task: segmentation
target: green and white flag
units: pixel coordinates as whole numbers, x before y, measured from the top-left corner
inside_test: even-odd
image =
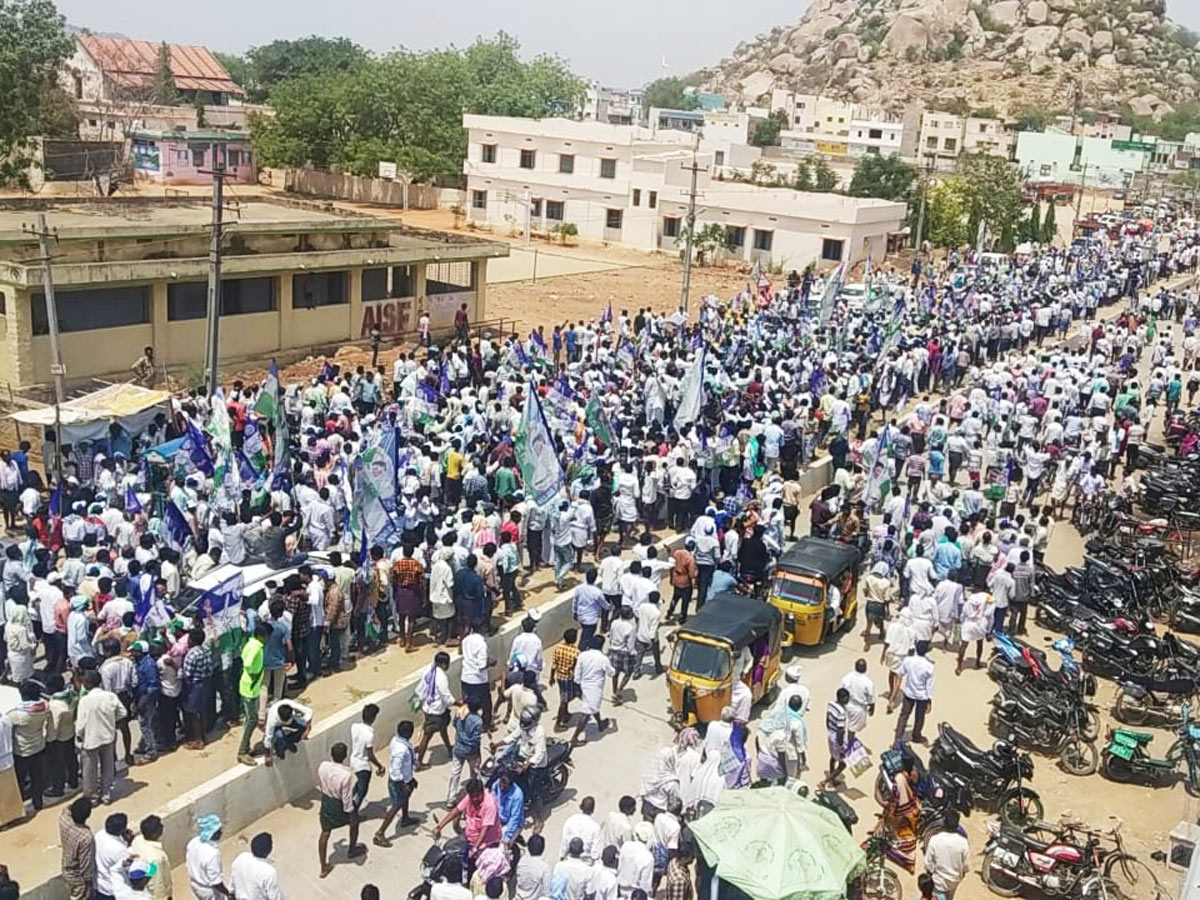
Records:
[[[280,388],[277,364],[273,361],[269,370],[268,375],[260,391],[253,409],[260,416],[268,420],[273,420],[279,405]]]
[[[691,367],[683,379],[681,397],[673,421],[675,429],[681,433],[686,426],[699,419],[703,404],[703,383],[706,346],[702,346]]]
[[[597,438],[607,446],[612,446],[614,442],[614,437],[609,420],[600,402],[598,389],[593,391],[585,409],[585,420]]]
[[[525,486],[525,493],[540,507],[551,501],[564,484],[564,477],[554,446],[553,440],[534,387],[531,382],[527,388],[525,403],[514,441],[514,450]]]
[[[211,398],[212,408],[210,417],[205,429],[212,441],[214,458],[214,486],[220,489],[231,467],[232,456],[231,423],[222,388],[218,387]]]

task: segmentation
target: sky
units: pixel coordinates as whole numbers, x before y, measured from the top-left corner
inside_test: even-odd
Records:
[[[59,9],[71,24],[101,32],[113,32],[137,39],[203,45],[217,51],[240,52],[254,45],[312,34],[347,37],[373,51],[385,51],[402,46],[413,50],[468,43],[502,29],[519,39],[524,54],[553,53],[566,58],[575,73],[611,87],[634,87],[665,74],[682,74],[716,63],[741,41],[799,19],[806,4],[801,0],[793,8],[774,0],[609,0],[605,3],[586,3],[575,0],[453,0],[433,3],[410,0],[207,0],[202,4],[147,3],[142,0],[56,0]],[[1168,15],[1200,32],[1200,0],[1167,0]]]

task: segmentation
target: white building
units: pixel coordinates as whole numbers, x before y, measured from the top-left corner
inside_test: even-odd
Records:
[[[905,204],[831,194],[803,193],[784,188],[768,188],[712,179],[716,151],[694,154],[694,136],[684,132],[558,119],[532,119],[463,115],[469,143],[463,172],[467,176],[468,220],[495,228],[524,229],[527,215],[532,231],[543,231],[562,223],[573,223],[584,239],[613,242],[644,250],[676,252],[686,216],[694,157],[702,168],[696,175],[700,201],[696,230],[713,221],[727,228],[725,256],[801,268],[811,262],[857,262],[869,253],[880,260],[886,251],[888,234],[903,228]]]
[[[585,120],[604,122],[612,124],[636,124],[641,120],[643,93],[641,89],[633,89],[627,90],[603,87],[594,82],[587,87],[582,115]]]
[[[917,160],[922,164],[941,170],[953,169],[962,150],[964,138],[965,121],[963,117],[941,112],[925,112],[922,116],[917,152]]]

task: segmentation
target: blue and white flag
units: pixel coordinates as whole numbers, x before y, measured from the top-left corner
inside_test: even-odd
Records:
[[[678,407],[673,420],[673,424],[677,431],[682,432],[686,426],[694,422],[699,418],[703,405],[703,382],[706,351],[702,348],[683,380],[681,394]]]
[[[193,533],[183,514],[174,502],[167,502],[164,517],[167,544],[173,549],[182,553],[188,541],[193,538]]]
[[[842,262],[831,273],[823,295],[820,310],[819,326],[823,328],[828,327],[837,297],[840,292],[844,282],[845,272],[845,266]]]
[[[139,514],[143,511],[143,507],[132,485],[126,485],[124,501],[124,511],[133,515]]]
[[[211,477],[214,472],[214,463],[207,449],[207,444],[203,434],[192,421],[188,419],[186,431],[188,459],[193,466],[207,476]]]
[[[49,499],[49,514],[54,517],[61,517],[62,495],[62,486],[60,481],[55,487]]]
[[[606,310],[601,318],[601,324],[606,324],[611,323],[613,317],[612,310],[612,302],[610,298]]]
[[[514,443],[514,451],[526,488],[526,494],[540,507],[553,499],[564,483],[564,475],[555,448],[552,436],[533,385],[530,383],[527,387],[525,402]]]
[[[218,652],[222,653],[235,651],[242,643],[242,627],[241,610],[245,587],[244,573],[238,572],[219,584],[204,592],[200,599],[198,613],[201,618],[212,621],[216,631]]]

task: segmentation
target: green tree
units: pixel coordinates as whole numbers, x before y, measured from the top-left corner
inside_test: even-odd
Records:
[[[685,92],[686,84],[680,77],[668,76],[657,79],[646,86],[643,92],[643,105],[644,109],[655,108],[691,111],[699,108],[699,101],[694,94]]]
[[[1051,110],[1033,105],[1025,107],[1018,111],[1016,125],[1017,131],[1032,131],[1041,132],[1054,121],[1055,113]]]
[[[156,66],[155,80],[153,86],[151,99],[154,104],[162,106],[173,106],[179,101],[174,76],[171,70],[171,51],[168,43],[164,42],[160,44]]]
[[[792,184],[791,186],[797,191],[808,192],[812,191],[814,187],[811,160],[806,158],[798,160]]]
[[[1056,204],[1052,201],[1048,207],[1043,220],[1041,228],[1040,237],[1041,242],[1047,244],[1054,242],[1057,236],[1056,211]]]
[[[249,87],[252,82],[252,68],[248,60],[243,55],[214,52],[214,56],[225,68],[234,82],[249,92]]]
[[[377,59],[368,59],[346,70],[303,76],[279,82],[270,93],[274,117],[258,116],[251,119],[251,136],[260,161],[267,166],[295,166],[308,164],[360,174],[374,174],[380,160],[393,160],[418,182],[461,173],[467,143],[460,121],[463,112],[523,117],[566,115],[578,110],[586,87],[557,57],[540,56],[526,62],[519,58],[517,41],[502,33],[489,40],[478,40],[469,47],[419,52],[400,51]]]
[[[72,43],[65,33],[63,20],[50,0],[0,0],[0,184],[24,187],[28,185],[27,170],[31,164],[30,137],[38,134],[47,125],[61,120],[51,104],[63,98],[55,89],[59,67],[72,51]]]
[[[351,71],[366,63],[370,57],[366,50],[344,37],[329,38],[313,35],[308,37],[291,40],[279,40],[249,49],[244,58],[246,67],[241,73],[246,82],[238,81],[247,92],[247,99],[257,102],[268,100],[279,85],[304,77]]]
[[[813,165],[813,173],[814,189],[819,192],[831,192],[836,188],[838,181],[837,175],[829,165],[824,158],[817,158]]]
[[[1188,133],[1200,131],[1200,101],[1191,100],[1180,103],[1175,109],[1156,120],[1150,117],[1124,116],[1132,125],[1134,132],[1141,134],[1152,134],[1171,141],[1183,141]]]
[[[692,243],[692,249],[698,263],[702,265],[714,253],[726,244],[727,231],[724,225],[715,222],[705,224],[697,230]],[[686,246],[686,227],[678,240],[681,247]]]
[[[1029,217],[1027,221],[1023,224],[1023,239],[1036,242],[1041,241],[1042,227],[1039,220],[1040,212],[1040,203],[1034,202],[1030,210]]]
[[[787,113],[781,109],[769,114],[767,118],[756,125],[751,135],[751,145],[759,147],[778,146],[780,142],[780,133],[787,124]]]
[[[945,247],[957,247],[967,242],[965,191],[959,176],[952,176],[928,188],[925,216],[925,235],[923,239],[936,246]]]
[[[962,184],[963,199],[966,209],[968,233],[973,241],[981,221],[986,223],[988,233],[994,237],[1015,232],[1023,212],[1023,181],[1016,165],[1006,160],[980,153],[966,155],[961,159],[958,176]]]
[[[65,139],[77,139],[79,135],[79,114],[73,97],[56,82],[46,82],[39,98],[38,120],[32,133],[45,137]]]
[[[859,160],[847,191],[850,196],[879,198],[888,200],[907,201],[911,196],[917,175],[915,167],[903,161],[897,154],[886,156],[868,155]]]

